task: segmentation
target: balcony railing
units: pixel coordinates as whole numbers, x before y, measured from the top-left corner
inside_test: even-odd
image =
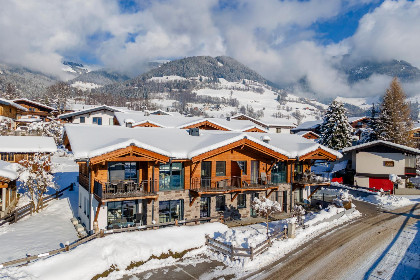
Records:
[[[89,177],[81,173],[79,173],[79,184],[87,190],[89,191]]]
[[[157,180],[146,180],[138,182],[131,181],[109,182],[101,182],[95,179],[94,188],[94,193],[98,196],[103,199],[125,198],[138,197],[145,197],[156,196],[156,192],[155,189],[157,185]]]
[[[295,174],[294,179],[294,183],[298,184],[311,185],[322,184],[329,183],[330,182],[328,178],[321,177],[316,175],[312,172],[302,172],[304,173],[299,173]]]
[[[273,187],[279,184],[270,183],[272,182],[266,178],[258,178],[252,179],[233,176],[224,179],[208,178],[193,178],[191,181],[191,190],[202,191],[226,191],[238,189],[263,189]]]

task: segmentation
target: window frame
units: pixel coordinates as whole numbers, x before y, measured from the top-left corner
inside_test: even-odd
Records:
[[[216,161],[216,176],[219,177],[226,176],[226,161]],[[219,170],[221,166],[223,168],[223,172],[218,171],[218,168]],[[219,165],[222,164],[222,166]]]
[[[79,118],[80,123],[86,123],[86,117],[83,116]]]
[[[238,193],[237,202],[237,208],[239,209],[246,208],[246,193],[240,193],[239,195]],[[240,203],[241,199],[243,202],[244,203]]]

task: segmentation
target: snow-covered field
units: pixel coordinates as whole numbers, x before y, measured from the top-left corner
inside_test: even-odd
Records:
[[[156,230],[126,233],[117,234],[94,240],[80,246],[69,252],[60,254],[49,258],[32,263],[24,267],[18,267],[6,268],[0,271],[0,278],[23,279],[41,279],[46,280],[50,279],[54,280],[59,279],[63,280],[68,279],[91,279],[92,277],[105,271],[114,265],[120,269],[111,275],[111,277],[121,276],[125,273],[124,269],[133,262],[146,261],[153,255],[158,256],[169,251],[178,252],[203,246],[205,242],[205,234],[211,234],[216,231],[223,231],[227,230],[227,226],[219,223],[210,223],[202,225],[194,226],[173,227]]]
[[[67,241],[71,242],[79,238],[70,220],[73,216],[73,209],[77,209],[78,190],[77,185],[73,192],[65,191],[63,196],[58,200],[52,200],[46,208],[40,212],[24,218],[16,223],[8,225],[4,225],[0,227],[0,242],[1,246],[0,263],[7,261],[24,257],[28,254],[34,255],[62,247]],[[71,183],[77,181],[78,168],[72,158],[53,155],[52,161],[57,164],[53,171],[56,182],[60,187],[60,189],[67,187]],[[23,197],[18,205],[23,205],[29,201]]]

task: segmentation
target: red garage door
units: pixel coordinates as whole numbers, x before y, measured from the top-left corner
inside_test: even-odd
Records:
[[[379,178],[369,178],[369,187],[372,188],[379,190],[382,188],[385,191],[390,191],[392,194],[393,188],[393,184],[389,179]]]

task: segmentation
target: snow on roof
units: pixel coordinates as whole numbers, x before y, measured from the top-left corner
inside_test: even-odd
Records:
[[[261,119],[261,122],[270,127],[286,127],[295,128],[296,126],[293,121],[293,120],[283,118],[265,117]]]
[[[11,163],[1,160],[0,161],[0,177],[6,178],[10,180],[15,180],[18,178],[17,167],[20,165],[16,163]]]
[[[315,121],[310,121],[304,122],[296,127],[295,130],[312,129],[314,129],[320,125],[321,125],[322,121],[323,120],[317,120]]]
[[[318,137],[319,137],[321,136],[316,133],[311,131],[300,131],[294,134],[301,136],[308,134],[309,133],[310,133]]]
[[[253,133],[214,131],[200,131],[200,136],[190,136],[186,130],[174,128],[138,128],[134,129],[121,126],[106,126],[86,125],[82,126],[78,125],[66,124],[65,129],[71,145],[75,158],[78,159],[90,158],[116,150],[127,147],[132,144],[169,157],[180,159],[190,159],[195,156],[245,138],[291,158],[304,155],[321,147],[325,150],[341,158],[340,153],[322,146],[312,141],[296,135],[282,134],[276,134],[270,135],[271,140],[268,144],[261,140],[265,133]]]
[[[13,102],[14,101],[3,99],[4,98],[0,98],[0,104],[8,105],[16,108],[17,109],[24,111],[29,111],[26,108]]]
[[[54,140],[52,137],[38,136],[0,136],[0,152],[7,153],[33,153],[37,152],[42,153],[52,153],[58,151]]]
[[[395,148],[403,151],[409,153],[420,154],[420,150],[415,148],[412,148],[407,146],[394,143],[387,141],[379,140],[375,140],[377,141],[374,141],[358,145],[346,148],[343,149],[342,152],[345,153],[356,150],[360,150],[369,147],[377,145],[383,145]]]
[[[58,118],[63,119],[70,117],[84,114],[88,113],[102,110],[106,110],[114,112],[120,112],[121,110],[114,107],[109,106],[105,105],[100,105],[102,106],[97,106],[85,109],[82,110],[69,113],[62,114],[58,116]]]
[[[41,103],[37,102],[24,98],[21,98],[13,100],[16,104],[16,102],[25,102],[33,104],[37,106],[45,108],[49,110],[55,110],[55,108],[51,107]]]
[[[350,123],[356,122],[367,118],[369,117],[363,116],[359,117],[349,117],[348,119],[349,123]]]

